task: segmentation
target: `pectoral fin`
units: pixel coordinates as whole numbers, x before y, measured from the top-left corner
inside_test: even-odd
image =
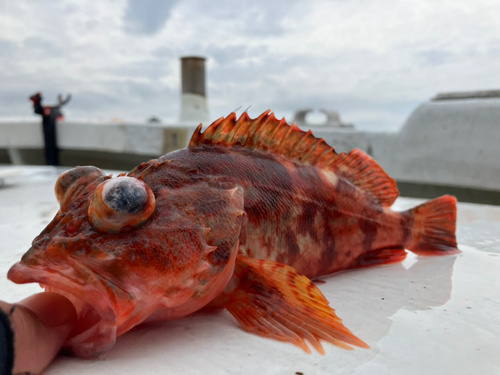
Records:
[[[317,351],[324,354],[320,339],[346,349],[353,349],[350,345],[369,348],[367,344],[356,337],[344,326],[319,289],[306,277],[299,274],[291,267],[274,261],[253,259],[242,255],[238,255],[235,272],[232,280],[219,299],[219,304],[223,304],[242,326],[247,331],[266,337],[295,344],[308,353],[312,352],[304,340],[308,340]]]

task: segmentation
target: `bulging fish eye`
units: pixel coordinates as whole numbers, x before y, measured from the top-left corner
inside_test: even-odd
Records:
[[[105,176],[105,173],[99,168],[91,166],[79,166],[65,172],[59,176],[54,188],[56,197],[60,205],[62,211],[65,211],[68,199],[79,186],[84,186],[96,180],[97,178]]]
[[[147,184],[140,180],[130,177],[119,177],[102,182],[97,188],[93,196],[90,204],[88,213],[90,222],[95,229],[101,232],[110,233],[117,233],[129,231],[145,223],[155,211],[155,198],[153,193]]]

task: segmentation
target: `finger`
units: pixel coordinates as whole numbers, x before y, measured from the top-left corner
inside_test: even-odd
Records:
[[[30,372],[37,374],[41,373],[58,353],[71,331],[76,320],[76,312],[72,303],[60,294],[46,292],[34,295],[14,305],[14,311],[11,312],[10,319],[14,333],[14,373]]]

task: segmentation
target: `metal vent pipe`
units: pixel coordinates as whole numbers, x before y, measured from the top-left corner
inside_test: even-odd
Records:
[[[182,89],[181,104],[180,121],[186,123],[198,123],[202,122],[206,125],[208,125],[209,117],[209,113],[207,104],[205,78],[205,58],[193,56],[181,57],[181,71]]]

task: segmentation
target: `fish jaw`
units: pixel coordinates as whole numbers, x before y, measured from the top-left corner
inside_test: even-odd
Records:
[[[71,258],[61,259],[48,265],[44,264],[43,259],[33,257],[26,262],[26,258],[12,266],[8,273],[8,279],[18,284],[36,282],[46,291],[59,293],[68,298],[75,306],[78,318],[70,338],[64,346],[75,355],[82,358],[95,357],[109,350],[115,344],[117,327],[129,318],[137,304],[137,299],[134,294],[126,291],[109,280],[100,279],[94,272],[81,263]]]
[[[80,358],[93,358],[108,351],[116,343],[116,338],[142,322],[177,319],[187,315],[201,308],[217,296],[224,288],[232,276],[238,247],[237,242],[229,260],[223,271],[207,267],[202,263],[195,266],[199,272],[189,269],[168,276],[151,273],[145,273],[141,270],[128,269],[129,276],[121,282],[127,285],[126,290],[109,276],[72,258],[56,261],[52,257],[50,264],[44,265],[43,259],[24,259],[12,266],[8,273],[8,279],[19,284],[37,282],[45,291],[58,293],[68,298],[76,308],[78,318],[72,333],[64,346],[67,351]]]
[[[240,242],[236,241],[228,261],[223,270],[215,269],[206,262],[200,262],[194,267],[198,270],[188,269],[174,275],[147,274],[140,270],[128,269],[128,279],[121,282],[127,284],[127,290],[113,282],[111,277],[102,277],[103,273],[70,257],[56,261],[52,254],[51,262],[46,265],[40,252],[29,252],[23,259],[12,266],[8,273],[8,279],[19,284],[37,282],[45,291],[58,293],[68,298],[76,307],[78,319],[75,327],[64,348],[79,358],[93,358],[108,351],[116,343],[116,338],[141,323],[154,321],[178,319],[200,309],[220,294],[233,275]],[[164,291],[176,289],[171,294]]]

